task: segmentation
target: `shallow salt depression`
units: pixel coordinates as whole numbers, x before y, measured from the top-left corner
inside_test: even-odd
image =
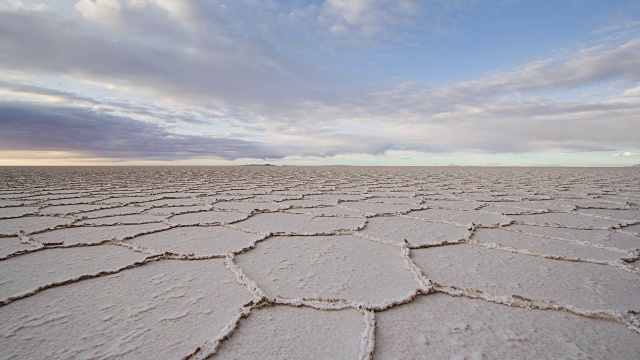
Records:
[[[96,168],[0,168],[0,359],[25,358],[227,359],[340,358],[368,359],[533,358],[638,358],[640,341],[640,169],[628,168],[290,167]]]

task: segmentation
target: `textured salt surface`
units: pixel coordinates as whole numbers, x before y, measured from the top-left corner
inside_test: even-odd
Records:
[[[130,251],[123,247],[107,245],[87,247],[78,247],[66,249],[48,249],[10,258],[3,261],[2,268],[4,274],[19,274],[19,276],[3,276],[0,285],[0,301],[25,294],[52,283],[58,283],[74,279],[84,275],[90,275],[120,268],[145,259],[146,255]]]
[[[242,321],[237,331],[223,345],[217,355],[221,358],[248,359],[322,359],[357,358],[359,351],[359,338],[365,325],[361,315],[358,311],[351,309],[336,311],[320,311],[309,308],[298,308],[286,306],[275,306],[254,310],[248,318]],[[298,342],[294,339],[305,339]]]
[[[247,214],[238,212],[220,211],[203,211],[205,212],[200,212],[176,215],[169,218],[168,221],[170,224],[189,225],[221,224],[235,222],[247,218]]]
[[[146,235],[139,236],[128,241],[144,247],[162,252],[166,251],[179,254],[193,254],[201,256],[212,255],[218,255],[223,256],[227,253],[241,250],[252,245],[258,240],[262,238],[262,236],[220,226],[214,226],[200,227],[194,226],[192,227],[179,227]]]
[[[473,224],[489,227],[494,227],[500,225],[508,225],[511,221],[508,217],[489,213],[474,211],[436,209],[430,209],[426,210],[412,211],[407,216],[428,220],[443,222],[453,224],[457,226],[470,226]]]
[[[35,249],[33,245],[22,243],[18,236],[13,236],[15,237],[0,238],[0,258],[4,258],[8,255],[18,252],[18,253],[23,251]]]
[[[59,229],[50,231],[43,233],[32,235],[31,238],[44,244],[61,244],[66,246],[80,244],[96,244],[110,240],[123,240],[126,238],[167,228],[168,226],[164,224],[149,223],[151,224],[122,225],[104,226],[76,227]]]
[[[113,275],[90,279],[50,289],[0,308],[0,345],[2,358],[27,358],[38,359],[61,358],[118,358],[141,359],[180,358],[189,354],[209,338],[214,337],[233,316],[235,311],[251,298],[244,289],[234,281],[232,274],[225,270],[221,259],[200,261],[158,261]]]
[[[636,358],[640,348],[640,170],[636,169],[266,167],[183,168],[0,168],[0,358],[297,358]]]
[[[355,218],[338,218],[316,217],[300,214],[274,213],[263,213],[254,215],[246,220],[236,223],[237,226],[266,233],[272,232],[276,233],[307,234],[328,233],[340,230],[356,230],[361,226],[362,220]]]
[[[258,245],[255,250],[236,256],[236,262],[250,278],[256,281],[267,294],[272,297],[338,299],[379,304],[397,297],[405,296],[415,291],[417,286],[410,273],[406,270],[398,248],[347,235],[335,237],[316,236],[312,237],[274,237]]]
[[[71,222],[71,220],[66,218],[45,216],[40,216],[36,217],[24,217],[0,220],[0,235],[15,235],[22,230],[28,233],[51,229]]]
[[[640,291],[640,278],[637,274],[624,271],[613,267],[581,262],[571,262],[537,257],[465,244],[414,250],[411,255],[415,262],[423,271],[426,276],[439,284],[451,285],[461,288],[469,288],[504,296],[516,295],[535,300],[553,300],[563,304],[572,305],[585,309],[594,309],[626,311],[631,310],[640,311],[640,302],[638,298]]]
[[[400,244],[406,240],[412,245],[417,246],[429,244],[438,244],[444,242],[455,242],[463,239],[470,233],[466,227],[458,227],[448,224],[428,222],[422,220],[393,216],[395,217],[377,217],[369,219],[361,233]]]
[[[410,304],[379,313],[376,318],[376,358],[385,359],[450,359],[454,358],[483,359],[499,359],[518,358],[529,359],[552,358],[610,358],[629,359],[636,358],[640,350],[638,335],[611,321],[586,318],[569,313],[508,307],[483,301],[436,294],[429,296],[420,296]]]
[[[548,239],[530,235],[515,233],[501,229],[476,229],[471,238],[472,241],[484,244],[494,244],[522,251],[529,251],[541,254],[546,254],[558,257],[563,257],[575,259],[590,259],[604,261],[615,261],[624,256],[631,256],[629,252],[623,253],[606,249],[583,245],[565,241],[553,239]]]

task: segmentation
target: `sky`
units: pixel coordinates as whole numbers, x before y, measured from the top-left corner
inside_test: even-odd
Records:
[[[0,165],[239,165],[243,164],[409,166],[629,166],[640,163],[640,0],[298,0],[288,1],[266,0],[0,0]]]

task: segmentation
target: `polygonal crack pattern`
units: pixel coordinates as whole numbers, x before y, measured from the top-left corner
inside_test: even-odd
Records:
[[[635,358],[640,351],[640,170],[636,169],[265,167],[181,168],[0,168],[0,359],[9,358],[349,358]]]

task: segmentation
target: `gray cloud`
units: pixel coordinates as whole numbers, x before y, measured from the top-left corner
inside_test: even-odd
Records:
[[[76,152],[88,157],[120,158],[129,159],[157,159],[220,158],[230,160],[245,157],[265,157],[278,158],[282,156],[262,144],[236,139],[220,138],[172,133],[157,125],[120,117],[102,114],[81,108],[59,107],[25,104],[12,104],[0,103],[0,150],[61,151]]]
[[[0,12],[0,65],[6,68],[26,72],[56,74],[89,78],[161,93],[184,99],[215,102],[223,104],[264,107],[281,107],[304,98],[327,96],[317,90],[317,85],[323,82],[315,70],[276,51],[270,44],[258,39],[235,37],[215,41],[215,34],[202,33],[189,41],[177,36],[173,39],[154,39],[155,33],[149,33],[151,40],[144,36],[134,37],[121,32],[105,33],[88,24],[84,25],[64,19],[51,12]]]
[[[251,157],[264,159],[291,156],[329,157],[346,154],[382,154],[389,151],[484,153],[565,152],[640,149],[637,133],[640,114],[640,41],[637,36],[625,36],[572,51],[470,81],[452,83],[431,87],[403,84],[393,88],[347,93],[336,91],[340,83],[311,65],[305,65],[305,52],[324,41],[340,41],[340,32],[330,34],[330,26],[343,25],[351,32],[341,37],[348,42],[374,36],[381,28],[387,36],[405,21],[426,8],[414,1],[388,0],[369,2],[326,1],[324,6],[295,3],[293,10],[271,2],[236,1],[225,6],[217,1],[197,2],[144,0],[104,2],[79,1],[75,17],[49,11],[0,11],[0,67],[30,78],[63,79],[81,89],[87,82],[98,83],[100,94],[109,93],[108,98],[63,90],[51,83],[0,81],[0,87],[19,95],[1,106],[0,121],[4,150],[69,150],[97,157],[179,159],[212,156],[228,159]],[[574,96],[587,87],[596,94],[591,96]],[[474,0],[453,2],[455,8],[465,7]],[[59,99],[57,107],[46,103],[48,97]],[[113,8],[99,7],[110,3],[119,5]],[[209,135],[201,129],[213,129]]]

